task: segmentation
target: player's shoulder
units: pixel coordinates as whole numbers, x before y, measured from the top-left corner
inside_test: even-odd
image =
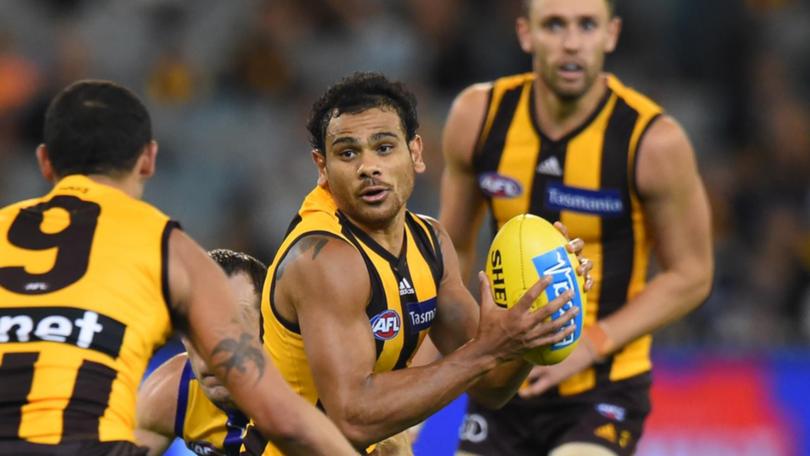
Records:
[[[663,108],[648,96],[636,89],[625,84],[616,76],[608,73],[606,75],[608,87],[631,108],[643,114],[651,116],[659,114],[663,112]]]
[[[418,213],[410,212],[414,217],[433,229],[436,233],[443,229],[440,221],[434,217],[429,215]]]
[[[361,254],[360,249],[351,244],[344,238],[322,233],[312,233],[297,240],[278,263],[273,281],[273,305],[289,309],[291,305],[299,315],[311,309],[318,312],[342,315],[364,308],[371,296],[372,285],[370,274],[373,265],[365,262],[370,260],[368,254]]]
[[[301,259],[315,261],[323,257],[339,257],[344,255],[348,255],[352,256],[352,252],[357,253],[357,249],[345,236],[325,231],[316,231],[303,234],[293,241],[290,245],[288,256],[292,255],[294,260]],[[306,252],[312,253],[310,256],[300,254]]]
[[[295,277],[293,283],[309,282],[313,280],[322,281],[328,281],[332,277],[344,277],[365,269],[365,263],[359,249],[346,238],[329,232],[310,232],[297,238],[289,247],[283,258],[279,262],[276,275],[279,284],[285,282],[281,279],[285,276]]]
[[[171,218],[159,208],[143,200],[125,195],[117,201],[112,199],[102,202],[102,207],[105,207],[104,203],[111,209],[115,209],[119,215],[125,217],[136,225],[142,225],[147,223],[156,223],[162,226]]]
[[[187,362],[188,358],[184,352],[169,359],[153,371],[143,382],[139,389],[137,400],[138,427],[153,430],[164,434],[173,433],[179,391],[179,384],[181,380],[183,370]]]
[[[646,169],[654,170],[655,174],[665,170],[671,165],[692,160],[693,150],[687,134],[681,125],[673,117],[666,115],[660,115],[649,126],[640,142],[638,155],[641,162],[641,170]]]
[[[449,243],[452,245],[449,234],[440,221],[434,217],[428,215],[412,213],[415,217],[419,219],[428,227],[432,230],[434,235],[435,235],[440,247],[442,247]]]
[[[481,82],[473,84],[467,87],[460,92],[453,101],[450,111],[451,116],[465,116],[478,112],[483,113],[487,106],[491,97],[491,93],[493,88],[493,82]]]
[[[492,88],[500,90],[509,90],[524,86],[526,84],[535,80],[537,76],[534,72],[525,72],[527,73],[522,73],[510,75],[506,75],[498,78],[491,82]]]
[[[493,80],[471,84],[459,93],[454,102],[454,106],[459,110],[474,107],[479,104],[482,107],[486,106],[493,96],[495,92],[500,93],[522,87],[527,83],[535,80],[536,76],[533,72],[523,73],[503,76]]]

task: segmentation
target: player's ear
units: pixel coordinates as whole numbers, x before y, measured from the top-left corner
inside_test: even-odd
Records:
[[[413,163],[414,163],[414,169],[416,173],[423,173],[426,169],[426,165],[423,159],[422,153],[423,151],[423,143],[422,139],[420,135],[415,135],[413,139],[409,141],[409,149]]]
[[[610,53],[614,51],[617,45],[621,30],[622,26],[622,20],[617,16],[613,16],[609,21],[607,25],[607,31],[608,37],[604,49],[606,53]]]
[[[43,177],[50,183],[56,183],[58,177],[52,165],[47,148],[45,144],[40,144],[36,150],[36,155],[40,171]]]
[[[531,41],[531,37],[529,21],[527,17],[522,16],[517,18],[516,23],[516,33],[519,44],[521,48],[525,53],[532,54],[533,52],[533,47]]]
[[[144,149],[136,164],[136,172],[140,178],[147,179],[154,175],[156,168],[156,159],[158,151],[158,145],[155,140],[151,140],[144,148]]]
[[[317,183],[320,187],[324,188],[328,188],[328,183],[326,167],[326,159],[325,154],[318,149],[312,149],[311,153],[313,162],[315,163],[318,169],[318,178]]]

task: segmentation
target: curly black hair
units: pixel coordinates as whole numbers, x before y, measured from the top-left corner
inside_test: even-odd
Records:
[[[408,141],[413,139],[419,126],[416,108],[417,102],[415,96],[401,82],[388,80],[383,74],[374,72],[356,72],[331,86],[313,105],[307,126],[310,136],[310,142],[313,148],[325,155],[325,137],[327,127],[331,119],[345,113],[355,114],[373,108],[387,107],[395,109],[398,114]]]

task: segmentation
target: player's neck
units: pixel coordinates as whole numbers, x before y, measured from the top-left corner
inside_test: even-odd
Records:
[[[349,217],[352,222],[361,229],[384,249],[396,257],[400,255],[402,248],[405,232],[404,228],[405,224],[405,208],[403,207],[397,215],[393,217],[391,221],[385,225],[373,226],[361,223]]]
[[[136,199],[141,199],[143,194],[144,188],[143,183],[136,175],[132,174],[120,177],[112,177],[107,175],[97,174],[86,175],[87,177],[98,183],[112,187],[117,189]]]
[[[600,75],[594,83],[582,96],[572,99],[561,98],[543,83],[542,79],[538,78],[534,88],[535,103],[539,125],[545,135],[554,140],[558,140],[577,128],[590,117],[601,101],[607,89],[607,79],[606,75]]]

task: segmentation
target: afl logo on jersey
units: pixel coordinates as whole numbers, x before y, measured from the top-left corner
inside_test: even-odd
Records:
[[[401,326],[401,321],[400,317],[396,311],[389,309],[383,311],[371,318],[370,323],[373,334],[376,339],[384,341],[396,337],[400,330]]]
[[[478,178],[479,186],[484,194],[490,197],[501,198],[514,198],[522,194],[523,190],[519,182],[509,177],[493,172],[479,174]]]

